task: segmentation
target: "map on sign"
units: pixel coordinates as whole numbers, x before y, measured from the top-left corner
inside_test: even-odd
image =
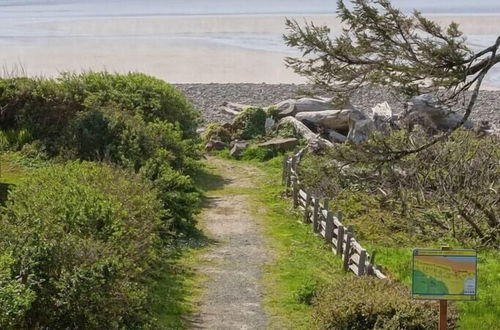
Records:
[[[475,250],[449,250],[427,249],[415,249],[413,252],[413,263],[412,294],[414,299],[453,300],[475,300],[476,296],[477,260],[477,255]]]

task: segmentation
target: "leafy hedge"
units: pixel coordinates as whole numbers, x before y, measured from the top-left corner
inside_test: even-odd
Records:
[[[60,136],[61,129],[65,128],[68,124],[79,112],[110,107],[115,107],[131,115],[138,115],[148,122],[159,120],[174,123],[178,123],[185,139],[194,137],[198,119],[198,114],[182,93],[170,85],[159,79],[139,73],[130,73],[125,75],[93,72],[81,74],[64,74],[56,79],[43,79],[21,78],[0,79],[0,105],[2,109],[0,124],[2,129],[11,128],[28,128],[38,138],[49,139]]]
[[[265,124],[267,115],[265,111],[261,108],[255,107],[248,107],[239,114],[234,120],[233,124],[234,134],[234,138],[245,140],[249,140],[254,138],[265,134]]]
[[[198,119],[198,114],[184,96],[172,86],[160,80],[143,74],[133,73],[125,75],[91,72],[79,75],[65,74],[57,79],[34,79],[26,78],[0,79],[0,108],[2,108],[0,126],[7,133],[4,144],[32,155],[45,154],[48,158],[55,157],[65,160],[107,161],[142,174],[162,191],[161,197],[165,208],[164,219],[169,232],[174,234],[192,227],[199,203],[200,194],[189,176],[200,167],[197,162],[201,154],[195,132]]]
[[[164,211],[157,192],[149,182],[131,172],[93,163],[73,163],[44,168],[36,171],[13,190],[0,218],[0,310],[0,329],[35,328],[60,329],[64,328],[105,329],[146,327],[151,321],[147,306],[147,281],[151,270],[158,260],[159,234],[164,229],[161,217]]]
[[[420,330],[435,329],[439,318],[438,309],[435,302],[412,301],[404,285],[386,280],[381,280],[374,278],[360,277],[341,281],[320,291],[314,301],[314,324],[316,329],[343,329],[348,330],[367,329],[407,329]],[[449,314],[449,328],[453,328],[456,321],[456,314],[453,309]]]

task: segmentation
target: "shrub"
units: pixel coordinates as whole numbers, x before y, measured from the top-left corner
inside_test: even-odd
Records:
[[[140,172],[145,177],[152,181],[154,185],[160,193],[160,198],[166,211],[163,217],[165,225],[168,230],[165,234],[187,232],[193,229],[196,222],[194,216],[198,212],[200,205],[201,195],[200,191],[196,188],[191,177],[180,172],[172,168],[169,163],[171,155],[166,149],[161,149],[157,151],[156,155],[148,160]]]
[[[11,275],[11,268],[15,261],[10,254],[0,254],[0,328],[8,330],[15,329],[21,324],[23,319],[35,297],[34,292],[15,279]]]
[[[231,132],[222,125],[223,124],[217,123],[210,123],[203,134],[203,139],[206,143],[207,142],[211,140],[216,140],[228,143],[231,142]]]
[[[87,160],[100,160],[105,159],[124,167],[128,167],[137,171],[161,149],[168,150],[169,158],[164,159],[169,165],[186,172],[191,172],[198,166],[192,161],[200,156],[197,144],[190,140],[183,139],[182,134],[173,124],[161,121],[147,122],[138,115],[131,115],[111,108],[90,111],[79,114],[63,134],[67,137],[60,148],[65,151],[66,156]]]
[[[386,157],[390,150],[403,150],[412,149],[412,145],[423,144],[429,138],[424,135],[409,137],[406,131],[396,131],[386,135],[374,134],[371,139],[361,144],[344,144],[327,152],[321,156],[309,156],[301,163],[300,170],[301,182],[319,196],[335,198],[336,205],[343,190],[362,193],[377,201],[367,211],[373,218],[378,210],[390,212],[394,219],[399,219],[399,224],[394,223],[399,232],[403,232],[412,237],[419,235],[433,241],[440,238],[457,240],[461,243],[470,246],[487,246],[498,247],[500,243],[500,226],[498,222],[499,208],[500,146],[499,137],[494,135],[482,135],[472,131],[457,130],[448,139],[430,147],[423,152],[388,161]]]
[[[158,233],[161,229],[162,206],[152,185],[138,176],[128,171],[114,169],[104,165],[77,162],[64,165],[53,166],[37,170],[13,190],[0,218],[0,255],[9,255],[10,261],[3,266],[1,281],[12,284],[14,279],[20,286],[11,289],[24,294],[19,295],[19,311],[25,315],[13,319],[3,307],[0,311],[0,320],[12,323],[14,328],[41,328],[48,329],[83,328],[87,329],[144,328],[151,322],[147,307],[147,282],[151,269],[157,262]]]
[[[311,305],[317,293],[318,286],[316,282],[308,281],[299,287],[294,294],[296,301],[302,304]]]
[[[14,128],[9,130],[0,130],[0,150],[3,151],[8,150],[12,150],[16,151],[20,149],[25,144],[31,141],[32,139],[31,135],[29,131],[25,129],[15,130]]]
[[[436,328],[439,316],[437,304],[433,302],[414,301],[410,299],[410,295],[407,289],[401,284],[385,280],[364,277],[360,278],[351,278],[322,289],[314,300],[314,312],[313,321],[316,329],[343,329],[347,330],[368,329],[403,329],[424,330]],[[455,312],[452,308],[449,314],[449,325],[452,329],[457,318]]]
[[[266,112],[262,108],[254,107],[249,107],[241,112],[234,120],[233,126],[235,131],[234,137],[238,139],[249,140],[254,138],[265,134],[265,130]]]
[[[177,89],[161,80],[140,73],[130,73],[126,75],[90,72],[82,74],[64,74],[56,79],[40,79],[22,78],[0,79],[0,106],[3,110],[1,116],[0,127],[4,129],[11,128],[25,128],[31,131],[35,138],[44,140],[49,147],[58,142],[61,137],[61,133],[78,113],[103,108],[114,107],[132,116],[137,114],[147,122],[165,121],[179,126],[183,138],[192,138],[196,136],[196,130],[199,114],[182,94]],[[59,150],[48,148],[55,153]]]

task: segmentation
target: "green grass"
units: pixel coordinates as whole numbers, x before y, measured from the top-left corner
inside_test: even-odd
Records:
[[[341,259],[335,257],[329,248],[318,236],[313,234],[310,226],[300,223],[301,216],[293,211],[289,200],[282,198],[283,187],[280,182],[281,157],[278,157],[267,162],[261,163],[252,162],[253,165],[261,169],[263,176],[258,178],[259,189],[253,190],[251,195],[257,217],[261,219],[267,243],[270,249],[271,261],[264,269],[263,282],[265,289],[265,307],[270,319],[270,329],[311,329],[312,306],[301,302],[301,296],[317,284],[323,285],[350,275],[346,275],[341,268]]]
[[[158,321],[158,325],[160,329],[189,329],[189,317],[196,311],[196,303],[201,293],[201,284],[204,279],[203,274],[195,273],[195,267],[201,263],[201,254],[206,250],[207,241],[201,237],[176,245],[166,256],[164,264],[158,271],[157,280],[153,288],[153,303],[152,310]]]
[[[157,272],[156,282],[153,288],[153,304],[152,309],[160,329],[189,329],[192,316],[196,313],[198,303],[202,293],[202,285],[208,278],[195,270],[203,263],[202,256],[210,247],[212,242],[200,232],[191,233],[189,238],[176,241],[166,255],[164,264]],[[218,174],[214,168],[207,167],[199,171],[194,177],[196,185],[208,197],[213,193],[222,191],[224,184],[223,177]],[[199,220],[204,215],[200,213]]]
[[[294,215],[289,200],[284,200],[280,195],[283,190],[281,183],[281,158],[276,158],[267,162],[247,162],[260,168],[264,174],[260,189],[253,194],[256,210],[266,206],[266,212],[261,213],[268,242],[275,255],[275,260],[266,269],[264,279],[266,290],[266,306],[271,317],[273,328],[308,329],[312,307],[296,302],[295,293],[308,283],[317,281],[327,283],[346,275],[341,271],[340,259],[335,257],[326,249],[320,238],[311,233],[310,227],[298,223],[300,216]],[[456,302],[459,312],[459,329],[496,329],[500,315],[500,252],[490,249],[478,252],[479,259],[478,272],[478,294],[476,302]],[[432,246],[425,244],[414,246],[387,246],[376,244],[368,234],[361,242],[368,251],[377,250],[376,263],[382,265],[385,273],[408,286],[408,294],[410,294],[411,281],[412,251],[413,247],[439,247],[447,243],[444,237],[442,242],[437,242]],[[410,236],[408,242],[415,241]]]

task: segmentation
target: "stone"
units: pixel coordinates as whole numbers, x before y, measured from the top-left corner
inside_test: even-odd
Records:
[[[267,118],[266,119],[265,124],[265,128],[268,129],[269,129],[274,126],[275,122],[275,120],[273,118],[269,117]]]
[[[275,150],[284,151],[293,150],[298,144],[298,139],[294,138],[275,138],[260,144],[258,144],[258,147],[267,147],[271,148]]]
[[[205,145],[205,149],[206,151],[221,150],[225,149],[227,146],[227,144],[221,141],[217,140],[211,140]]]
[[[395,118],[391,106],[386,102],[378,104],[372,108],[372,112],[370,117],[373,121],[376,129],[383,132],[387,131],[393,122]]]
[[[248,147],[249,144],[247,142],[243,141],[234,141],[231,143],[232,145],[230,153],[230,156],[236,158],[240,156]]]

